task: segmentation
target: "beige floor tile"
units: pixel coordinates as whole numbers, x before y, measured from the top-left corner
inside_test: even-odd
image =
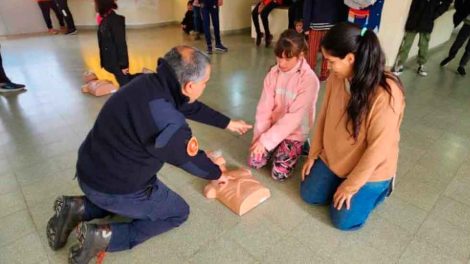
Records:
[[[264,259],[260,260],[261,263],[277,263],[282,264],[286,263],[299,264],[322,263],[331,263],[332,260],[322,256],[316,255],[309,247],[304,245],[296,239],[290,236],[282,238],[277,244],[273,246]]]
[[[230,239],[221,238],[217,240],[209,242],[207,245],[190,258],[190,263],[199,264],[216,264],[220,263],[235,264],[251,264],[255,262],[255,259],[242,247],[237,243]]]
[[[249,213],[243,216],[238,224],[224,235],[223,238],[227,238],[237,242],[243,248],[253,256],[260,260],[266,255],[267,251],[277,243],[279,243],[286,234],[282,229],[261,214],[255,212],[254,210],[253,213]]]
[[[15,176],[13,172],[2,172],[4,173],[0,173],[0,195],[2,194],[6,194],[10,192],[12,192],[19,191],[20,185],[19,185]]]
[[[428,218],[423,224],[417,233],[417,237],[424,240],[440,250],[446,252],[447,254],[460,261],[466,261],[470,256],[470,232],[461,228],[455,226],[445,219],[435,218]]]
[[[435,246],[427,242],[420,239],[414,239],[408,247],[404,254],[401,257],[399,261],[400,264],[460,264],[465,263],[455,259],[451,254]]]
[[[404,201],[397,197],[397,196],[393,194],[388,198],[374,211],[374,213],[393,224],[398,226],[412,234],[414,234],[419,228],[426,218],[428,214],[426,211]]]
[[[11,192],[4,194],[0,194],[0,218],[6,216],[15,212],[20,211],[26,209],[26,204],[23,197],[21,192],[17,191],[13,191],[15,192]]]
[[[443,196],[437,202],[435,207],[431,213],[429,217],[433,219],[437,219],[437,218],[446,220],[453,225],[457,227],[465,230],[470,232],[470,205],[465,204]]]
[[[22,263],[27,264],[42,263],[47,262],[47,256],[39,238],[35,232],[32,232],[15,241],[8,245],[4,246],[0,248],[0,263]]]
[[[26,210],[21,210],[0,218],[0,247],[8,245],[20,239],[26,235],[34,231],[34,226],[32,220],[30,216]]]

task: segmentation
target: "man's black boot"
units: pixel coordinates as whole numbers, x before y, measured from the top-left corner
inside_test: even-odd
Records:
[[[83,219],[85,209],[84,206],[84,196],[60,196],[55,200],[53,208],[55,212],[54,216],[52,216],[48,222],[46,230],[47,234],[48,242],[50,246],[53,250],[57,250],[61,248],[66,244],[68,237],[71,232]]]
[[[111,230],[109,225],[101,225],[89,224],[82,222],[77,228],[77,234],[78,244],[71,247],[69,254],[69,264],[88,264],[93,257],[98,257],[98,262],[100,263],[104,257],[104,253],[110,242],[112,234]]]

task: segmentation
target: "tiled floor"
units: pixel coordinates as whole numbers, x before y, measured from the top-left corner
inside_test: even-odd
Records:
[[[255,172],[257,178],[272,190],[272,198],[245,216],[238,217],[216,201],[207,200],[200,194],[205,182],[169,166],[160,171],[161,179],[186,199],[192,208],[190,219],[179,228],[154,238],[130,251],[107,255],[105,263],[369,263],[470,263],[470,79],[455,75],[456,61],[443,70],[437,66],[447,51],[447,46],[433,52],[429,67],[430,77],[420,78],[414,72],[414,66],[401,76],[406,86],[407,108],[403,126],[397,188],[395,192],[371,217],[365,228],[359,232],[345,233],[331,228],[325,208],[306,206],[299,197],[299,176],[282,184],[271,180],[267,169]],[[66,263],[68,249],[52,252],[45,241],[45,225],[52,212],[52,202],[58,194],[79,194],[80,190],[73,179],[77,148],[92,125],[99,110],[107,98],[96,98],[80,93],[81,73],[86,69],[93,69],[102,79],[110,76],[99,69],[96,35],[92,31],[73,36],[38,36],[1,39],[5,68],[12,79],[27,84],[28,92],[16,95],[0,95],[0,263]],[[202,101],[235,118],[242,118],[252,122],[264,75],[274,62],[272,49],[256,48],[248,35],[224,36],[224,42],[230,49],[230,53],[213,55],[213,75]],[[203,48],[203,42],[192,42],[181,35],[175,27],[129,31],[128,36],[132,72],[139,71],[141,67],[155,68],[156,58],[176,44],[185,43]],[[232,166],[244,166],[251,135],[241,136],[192,123],[193,130],[206,149],[221,149]],[[70,238],[67,248],[76,240]]]

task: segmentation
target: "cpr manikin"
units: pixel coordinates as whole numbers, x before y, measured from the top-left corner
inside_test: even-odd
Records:
[[[86,84],[82,86],[81,91],[85,93],[89,93],[95,96],[101,96],[116,92],[118,90],[117,89],[111,81],[105,80],[98,80],[97,76],[94,73],[90,72],[85,72],[83,76],[83,79],[85,83]]]
[[[260,184],[261,183],[254,178],[249,170],[245,169],[227,170],[225,166],[225,161],[219,152],[212,152],[207,154],[221,169],[228,179],[227,183],[216,180],[212,181],[205,187],[204,192],[205,197],[211,199],[216,198],[234,212],[241,216],[263,202],[270,197],[270,190]]]

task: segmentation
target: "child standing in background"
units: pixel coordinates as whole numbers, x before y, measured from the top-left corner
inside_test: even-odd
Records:
[[[264,86],[260,100],[257,107],[255,128],[248,162],[250,166],[257,169],[265,166],[272,156],[273,160],[272,177],[276,180],[282,181],[287,179],[295,166],[300,155],[302,146],[307,137],[314,120],[316,102],[320,85],[317,77],[304,58],[304,55],[307,51],[307,43],[302,35],[290,28],[282,33],[274,51],[277,63],[270,71],[264,81]]]
[[[207,46],[207,53],[212,54],[213,52],[211,30],[210,32],[210,22],[212,21],[214,31],[215,43],[215,51],[221,52],[223,53],[228,51],[228,48],[223,45],[221,39],[220,34],[219,13],[219,9],[223,4],[223,0],[198,0],[201,6],[201,11],[203,23],[204,32]]]

